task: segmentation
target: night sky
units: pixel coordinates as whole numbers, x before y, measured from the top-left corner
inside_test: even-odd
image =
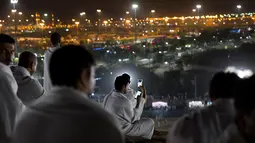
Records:
[[[157,10],[155,16],[191,15],[192,8],[198,3],[203,5],[202,13],[207,13],[209,14],[225,12],[231,12],[236,11],[236,5],[239,4],[243,5],[242,11],[250,12],[255,10],[255,0],[193,0],[136,0],[138,1],[130,0],[19,0],[18,8],[25,12],[31,13],[36,11],[39,12],[53,12],[61,18],[72,18],[79,15],[80,12],[85,11],[89,17],[93,17],[96,13],[96,9],[101,8],[103,16],[108,17],[120,17],[124,15],[126,10],[130,10],[131,4],[134,2],[138,3],[140,7],[139,6],[138,16],[148,16],[151,9]],[[9,3],[9,0],[0,0],[0,8],[1,16],[7,13],[11,6]]]

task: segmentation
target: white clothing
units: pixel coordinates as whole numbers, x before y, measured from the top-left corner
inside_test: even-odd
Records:
[[[220,143],[246,143],[246,142],[242,136],[241,135],[236,125],[237,124],[232,123],[234,124],[229,125],[227,129],[226,129],[219,142]]]
[[[169,130],[167,141],[167,143],[213,143],[217,142],[219,138],[228,126],[229,125],[234,122],[235,116],[235,112],[233,102],[235,102],[231,99],[220,99],[216,101],[212,105],[198,111],[188,116],[183,117],[175,123],[173,127]]]
[[[113,90],[112,92],[105,97],[103,104],[104,108],[111,113],[114,114],[119,122],[118,122],[121,129],[124,133],[125,135],[132,136],[137,136],[142,137],[147,139],[151,139],[152,136],[154,131],[154,121],[151,119],[140,119],[142,114],[145,102],[145,99],[141,98],[140,104],[139,104],[138,108],[133,108],[133,106],[131,102],[125,95],[120,93]]]
[[[45,92],[49,92],[51,90],[52,86],[51,80],[50,78],[49,69],[50,59],[54,51],[58,49],[60,47],[54,47],[50,48],[45,52],[44,57],[44,79],[43,86],[45,90]]]
[[[23,104],[27,105],[31,104],[31,103],[39,98],[43,95],[45,94],[45,92],[43,88],[37,79],[33,78],[30,74],[26,68],[19,66],[12,66],[11,69],[18,85],[18,90],[17,95],[19,98],[23,103]]]
[[[15,121],[17,117],[23,109],[24,107],[22,103],[19,99],[16,94],[18,89],[17,83],[16,82],[9,67],[1,63],[0,64],[0,110],[0,141],[3,142],[8,142],[8,140],[11,136],[14,128]]]
[[[79,91],[72,88],[64,87],[54,87],[51,92],[47,93],[47,95],[40,98],[36,102],[29,106],[18,120],[13,136],[13,143],[87,143],[123,143],[124,141],[123,137],[119,128],[115,125],[116,119],[102,108],[99,104],[90,101],[84,93]]]
[[[133,108],[136,108],[137,103],[137,99],[135,99],[136,93],[133,89],[130,88],[127,93],[127,94],[124,95],[131,101]]]

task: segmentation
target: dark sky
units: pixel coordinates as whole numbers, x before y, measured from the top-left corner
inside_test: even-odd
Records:
[[[255,11],[255,0],[136,0],[138,1],[130,0],[19,0],[18,8],[25,12],[36,12],[34,11],[43,12],[53,12],[61,18],[71,18],[79,15],[80,12],[84,11],[91,17],[95,16],[97,7],[98,8],[102,9],[104,16],[111,17],[119,17],[124,15],[125,11],[130,10],[131,4],[136,1],[140,6],[139,8],[138,15],[143,16],[148,16],[149,10],[153,9],[157,10],[155,16],[162,16],[185,15],[190,15],[193,7],[198,3],[202,4],[203,8],[202,13],[210,13],[231,12],[236,11],[236,4],[243,4],[243,10],[248,12]],[[10,7],[9,0],[0,0],[0,7],[1,17],[5,13],[7,13]]]

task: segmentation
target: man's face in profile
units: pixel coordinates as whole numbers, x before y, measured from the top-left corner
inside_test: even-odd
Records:
[[[14,44],[4,43],[5,44],[0,44],[0,62],[1,62],[6,65],[8,66],[13,62],[15,51],[15,46]]]

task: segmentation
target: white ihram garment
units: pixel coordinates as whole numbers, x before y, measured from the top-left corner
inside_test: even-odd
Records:
[[[235,112],[233,102],[235,102],[231,99],[220,99],[214,102],[211,106],[210,106],[200,110],[188,116],[183,117],[175,123],[173,127],[169,130],[168,138],[167,139],[167,143],[214,143],[218,142],[220,137],[229,125],[233,123],[235,118]]]
[[[113,115],[110,114],[102,108],[99,104],[95,103],[88,99],[86,94],[72,88],[64,87],[53,87],[51,91],[47,95],[40,98],[34,103],[28,107],[20,117],[17,122],[15,130],[13,136],[13,143],[87,143],[124,143],[123,137],[120,130],[115,124],[116,120]]]
[[[137,99],[135,99],[136,92],[132,89],[130,88],[127,93],[127,94],[124,95],[131,101],[133,108],[135,108],[137,104]]]
[[[120,93],[113,90],[112,92],[105,97],[103,104],[104,108],[110,112],[110,113],[114,114],[119,122],[119,124],[120,128],[125,135],[132,136],[142,137],[147,139],[151,139],[152,136],[154,131],[154,121],[151,119],[140,119],[142,114],[145,102],[145,99],[141,98],[140,104],[139,104],[138,108],[133,108],[133,106],[131,102],[125,95]]]
[[[229,126],[225,131],[220,140],[219,143],[246,143],[245,139],[244,139],[239,131],[237,126],[235,125],[237,124],[232,123],[234,124],[229,125]]]
[[[49,73],[49,67],[50,59],[54,51],[58,49],[60,47],[54,47],[50,48],[45,52],[44,57],[44,79],[43,86],[45,90],[45,92],[50,92],[50,91],[52,87],[52,85]]]
[[[8,142],[12,134],[14,127],[15,121],[18,116],[22,111],[24,107],[24,106],[17,96],[16,94],[18,89],[17,83],[16,82],[9,67],[1,63],[0,64],[0,142],[3,143]]]

